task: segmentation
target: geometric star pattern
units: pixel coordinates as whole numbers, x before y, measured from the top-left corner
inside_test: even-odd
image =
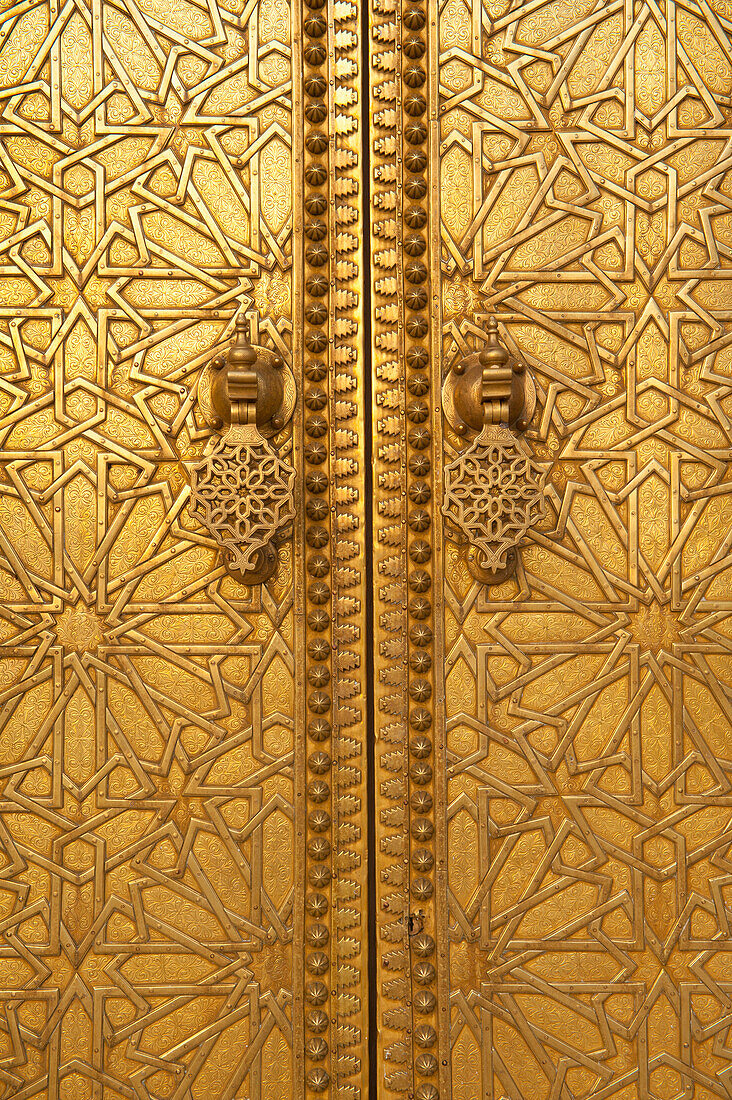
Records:
[[[230,337],[233,314],[243,306],[255,340],[286,354],[291,341],[292,165],[291,25],[283,4],[72,2],[63,7],[19,5],[6,11],[0,60],[0,278],[0,568],[2,769],[0,773],[0,1097],[129,1098],[288,1096],[292,1087],[294,863],[294,675],[291,551],[281,551],[280,575],[265,588],[246,588],[227,577],[212,540],[189,514],[187,464],[199,457],[209,433],[196,403],[200,369]]]
[[[731,371],[732,15],[725,1],[446,0],[408,5],[373,0],[374,253],[375,533],[380,803],[377,891],[380,1081],[386,1092],[425,1100],[726,1097],[730,1095],[732,822]],[[360,627],[359,315],[358,22],[355,4],[328,4],[327,51],[317,2],[294,15],[284,1],[72,1],[7,9],[0,52],[0,738],[0,1097],[263,1100],[306,1090],[356,1100],[362,1060],[358,925],[363,911],[357,795],[330,801],[340,851],[330,864],[311,856],[308,973],[335,975],[329,1048],[318,1010],[305,1016],[293,946],[304,925],[295,853],[306,792],[297,788],[303,666],[316,677],[306,705],[320,716],[330,667],[339,672],[332,720],[354,733],[310,754],[309,801],[330,797],[323,773],[357,787]],[[318,635],[304,666],[290,543],[272,582],[249,590],[226,576],[213,541],[191,515],[189,475],[210,435],[197,401],[200,370],[230,339],[234,313],[243,308],[253,341],[287,357],[293,346],[293,254],[308,251],[308,381],[311,549],[337,530],[333,568],[314,553],[308,628]],[[462,549],[433,526],[436,472],[458,461],[465,445],[432,415],[444,367],[478,348],[490,313],[537,383],[538,407],[526,437],[546,477],[546,516],[525,535],[515,577],[489,590],[474,580]],[[309,244],[293,248],[295,164],[303,160],[292,101],[302,24],[308,32]],[[334,197],[324,202],[316,159],[327,147]],[[333,966],[326,955],[325,884],[333,891]],[[319,1010],[331,987],[308,977],[306,995]],[[411,233],[403,232],[401,178],[409,180]],[[320,739],[331,723],[318,715],[306,727]],[[330,829],[328,810],[308,819]]]
[[[732,842],[732,617],[730,436],[732,404],[729,92],[732,81],[732,21],[721,3],[517,3],[450,0],[440,7],[443,352],[449,361],[477,340],[489,311],[497,311],[516,355],[530,366],[540,400],[528,437],[537,458],[548,463],[546,518],[528,533],[515,579],[488,590],[473,581],[458,546],[446,543],[445,592],[448,885],[450,958],[452,1097],[476,1097],[725,1097],[730,1095],[730,846]],[[446,462],[463,447],[447,435]]]

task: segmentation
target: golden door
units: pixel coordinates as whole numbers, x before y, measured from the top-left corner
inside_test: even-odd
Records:
[[[340,1096],[358,1096],[363,1055],[362,785],[364,780],[362,393],[356,313],[361,282],[357,142],[357,8],[340,3],[335,35],[324,34],[320,14],[285,1],[50,2],[6,7],[2,22],[2,468],[2,820],[1,1097],[286,1100],[324,1091],[333,1076]],[[297,501],[276,504],[290,528],[266,583],[250,583],[218,549],[222,525],[206,524],[207,459],[217,434],[214,354],[230,345],[237,314],[259,359],[276,356],[286,391],[241,467],[232,460],[213,490],[236,482],[245,509],[222,518],[261,553],[276,478]],[[304,239],[335,258],[326,275],[331,298],[313,296],[303,319]],[[317,86],[318,139],[304,136],[303,22],[310,87]],[[318,197],[303,198],[304,141],[318,148]],[[210,462],[225,465],[234,452],[216,452]]]
[[[725,0],[74,0],[21,1],[0,17],[0,1100],[704,1100],[732,1095],[732,676],[732,381],[732,6]]]

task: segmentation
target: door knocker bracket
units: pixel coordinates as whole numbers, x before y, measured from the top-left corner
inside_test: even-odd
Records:
[[[442,384],[443,411],[457,435],[473,439],[469,446],[445,467],[443,513],[451,534],[462,544],[469,543],[468,564],[474,576],[485,584],[500,584],[514,573],[518,559],[518,546],[530,527],[545,514],[544,482],[547,473],[535,460],[525,433],[536,407],[536,385],[526,365],[511,356],[501,342],[495,317],[489,319],[485,348],[455,362]]]
[[[236,318],[236,340],[227,353],[218,355],[204,368],[199,389],[200,409],[213,434],[202,459],[191,467],[191,514],[200,520],[222,550],[226,570],[237,580],[248,585],[262,583],[274,574],[277,564],[277,546],[287,537],[294,515],[294,491],[295,471],[268,440],[286,426],[294,411],[296,392],[294,376],[282,358],[270,349],[252,346],[246,336],[246,318],[241,314]]]
[[[517,432],[525,432],[533,416],[536,406],[536,387],[530,371],[521,361],[509,355],[500,340],[496,318],[490,317],[487,328],[487,339],[484,348],[457,360],[448,372],[443,383],[442,396],[443,411],[450,425],[458,436],[469,438],[482,431],[486,422],[503,423]]]

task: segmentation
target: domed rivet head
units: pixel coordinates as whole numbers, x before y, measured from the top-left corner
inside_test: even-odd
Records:
[[[457,362],[453,368],[454,373],[458,375],[463,375],[465,371],[465,365],[461,362]]]
[[[456,433],[460,436],[465,436],[467,432],[467,426],[463,423],[459,423],[455,428]]]
[[[218,416],[214,416],[211,421],[212,427],[216,430],[220,430],[223,426],[223,422],[222,418]]]
[[[272,427],[275,431],[279,431],[284,425],[284,419],[280,416],[276,416],[272,418],[271,423]]]
[[[434,1045],[437,1040],[436,1030],[430,1025],[426,1024],[422,1024],[415,1027],[414,1036],[415,1041],[421,1048],[428,1048]]]

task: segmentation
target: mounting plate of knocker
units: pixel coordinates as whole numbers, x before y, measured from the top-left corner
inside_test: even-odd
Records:
[[[442,410],[449,424],[459,437],[471,439],[483,429],[483,416],[482,399],[483,367],[479,352],[477,351],[456,360],[445,376],[442,388]],[[522,387],[513,390],[509,404],[509,426],[524,432],[536,410],[537,397],[535,382],[530,372],[526,370],[522,377]]]
[[[296,405],[296,384],[292,369],[277,352],[270,348],[259,345],[250,345],[257,356],[258,391],[256,415],[256,426],[265,438],[273,438],[291,419]],[[227,393],[226,366],[226,349],[212,359],[204,368],[201,374],[197,395],[201,415],[212,431],[224,432],[231,420],[231,403]]]

